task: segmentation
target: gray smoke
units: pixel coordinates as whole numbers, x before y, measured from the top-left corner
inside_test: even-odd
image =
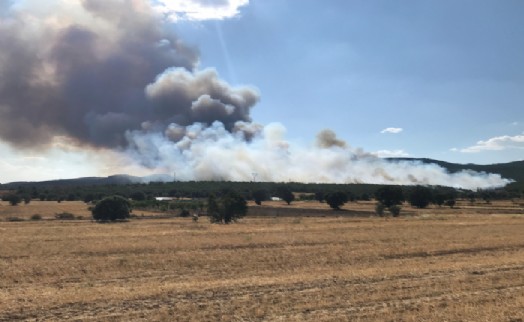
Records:
[[[35,147],[45,145],[57,135],[68,136],[87,146],[124,147],[129,145],[125,138],[126,131],[141,129],[144,122],[149,122],[165,129],[171,122],[185,126],[197,122],[210,124],[218,119],[232,130],[236,121],[250,121],[249,110],[258,100],[257,92],[249,88],[233,88],[219,79],[214,70],[194,71],[199,59],[197,50],[183,44],[166,26],[147,0],[130,1],[82,0],[81,5],[71,8],[55,3],[59,11],[43,12],[31,9],[32,1],[27,2],[23,8],[14,8],[1,18],[0,33],[0,137],[13,145],[21,147]]]
[[[358,149],[353,149],[328,129],[319,133],[315,144],[305,147],[288,142],[285,137],[286,127],[275,123],[264,126],[253,122],[249,114],[260,98],[257,90],[248,86],[234,87],[222,80],[214,69],[198,70],[199,56],[198,50],[183,43],[169,28],[169,14],[156,8],[150,0],[81,0],[75,1],[49,0],[0,1],[0,139],[17,148],[43,149],[57,142],[66,142],[82,149],[95,149],[101,160],[112,158],[122,160],[123,165],[136,164],[156,172],[174,173],[178,180],[251,180],[254,172],[261,181],[285,181],[355,183],[424,184],[446,185],[467,188],[484,188],[504,185],[509,182],[498,175],[467,172],[449,174],[440,166],[408,162],[391,163]],[[226,0],[216,3],[226,7]],[[200,0],[206,5],[212,2]]]
[[[344,148],[347,146],[345,141],[341,140],[340,140],[336,137],[336,133],[331,130],[327,129],[326,129],[317,134],[317,146],[321,148],[325,148],[338,147]]]

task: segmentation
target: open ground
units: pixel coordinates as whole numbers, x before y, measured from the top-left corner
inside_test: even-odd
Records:
[[[294,216],[267,216],[273,211],[287,208],[279,203],[266,205],[262,216],[254,216],[261,208],[250,207],[250,215],[233,225],[212,225],[204,217],[194,223],[190,218],[138,219],[116,224],[99,224],[89,221],[86,205],[81,203],[33,202],[13,207],[4,203],[0,204],[0,320],[136,321],[145,320],[172,321],[504,321],[524,321],[524,217],[521,205],[509,202],[486,205],[459,204],[459,209],[433,208],[421,211],[406,207],[402,218],[380,218],[371,216],[373,203],[350,204],[343,212],[329,212],[332,216],[299,216],[305,207],[323,209],[319,204],[295,204]],[[68,221],[46,220],[61,212],[71,212],[85,219]],[[5,219],[15,216],[26,220],[36,213],[40,213],[45,220],[12,222]]]

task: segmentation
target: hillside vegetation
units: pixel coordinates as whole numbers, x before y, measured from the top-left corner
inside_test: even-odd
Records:
[[[506,163],[484,165],[472,164],[460,164],[424,158],[417,159],[415,158],[391,158],[388,160],[398,161],[402,160],[409,161],[417,161],[428,164],[433,163],[441,166],[446,169],[451,173],[453,173],[465,170],[471,170],[479,172],[482,172],[499,174],[504,178],[515,180],[515,183],[511,184],[512,187],[519,187],[520,189],[524,189],[524,160]]]
[[[16,182],[0,185],[0,196],[13,192],[25,199],[54,201],[73,200],[89,201],[96,200],[115,194],[135,199],[135,195],[142,195],[144,199],[152,199],[156,197],[188,198],[195,199],[206,198],[212,194],[219,195],[232,190],[251,200],[255,193],[261,193],[267,198],[278,195],[278,191],[284,187],[296,194],[297,199],[314,199],[316,194],[320,193],[325,195],[332,192],[343,192],[347,194],[349,200],[369,200],[382,185],[368,184],[309,184],[293,182],[280,183],[264,182],[236,182],[214,181],[165,182],[153,181],[163,176],[142,178],[125,175],[116,175],[105,178],[99,178],[95,177],[37,182]],[[442,187],[432,187],[436,194],[452,195],[460,198],[497,199],[520,198],[524,192],[524,161],[513,162],[504,164],[478,165],[470,164],[466,165],[449,163],[430,159],[390,159],[391,162],[407,160],[425,163],[435,163],[447,169],[452,173],[464,170],[471,170],[481,172],[498,173],[503,177],[516,181],[503,188],[489,191],[468,191]],[[407,196],[411,187],[406,186],[402,188]],[[139,183],[145,180],[154,180],[149,183]]]

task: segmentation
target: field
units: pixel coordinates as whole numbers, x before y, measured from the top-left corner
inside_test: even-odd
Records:
[[[300,216],[302,204],[296,203],[294,216],[278,217],[248,217],[233,225],[210,225],[205,217],[195,223],[189,218],[151,219],[134,219],[127,223],[99,224],[91,222],[84,203],[33,202],[29,205],[11,206],[0,204],[0,321],[26,320],[109,321],[461,321],[524,321],[524,217],[521,206],[508,202],[489,205],[460,205],[459,209],[435,208],[422,211],[406,208],[406,216],[399,218],[379,218],[367,215],[372,212],[372,203],[351,204],[338,216]],[[83,216],[84,220],[59,221],[51,218],[61,211]],[[9,222],[8,217],[29,218],[36,213],[53,220]],[[274,210],[287,209],[279,203],[264,206]],[[325,207],[312,204],[311,208]]]

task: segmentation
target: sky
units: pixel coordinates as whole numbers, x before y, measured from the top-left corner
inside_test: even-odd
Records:
[[[452,162],[486,164],[524,160],[524,23],[524,2],[517,0],[443,1],[261,0],[131,0],[127,1],[75,0],[0,0],[0,182],[82,177],[91,175],[169,173],[182,179],[220,179],[247,180],[254,172],[267,179],[340,182],[405,183],[405,177],[428,169],[389,167],[372,157],[424,157]],[[315,178],[307,177],[306,172],[317,167],[337,168]],[[258,161],[279,166],[284,174],[276,175],[266,166],[254,164]],[[429,183],[438,175],[424,173],[418,182]],[[380,173],[385,169],[388,175],[368,176],[360,172]]]

